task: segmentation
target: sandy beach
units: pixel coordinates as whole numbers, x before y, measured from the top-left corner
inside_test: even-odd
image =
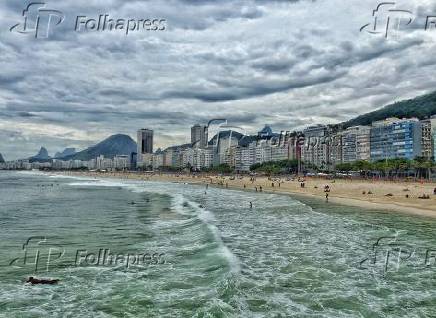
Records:
[[[328,180],[320,178],[306,177],[304,181],[304,188],[301,187],[301,182],[297,178],[259,177],[252,179],[248,176],[238,177],[210,175],[206,175],[159,173],[152,174],[125,172],[65,172],[64,174],[69,175],[105,178],[132,179],[148,181],[160,181],[195,184],[199,184],[232,189],[239,189],[247,191],[258,191],[283,194],[308,196],[325,200],[325,186],[329,186],[330,190],[328,197],[328,202],[371,209],[392,211],[396,212],[436,217],[436,195],[432,194],[436,187],[436,183],[369,180],[354,180],[342,179]],[[428,195],[430,199],[420,199],[424,195]]]

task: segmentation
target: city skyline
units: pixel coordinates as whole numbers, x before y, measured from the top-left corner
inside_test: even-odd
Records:
[[[160,147],[156,146],[153,127],[137,129],[134,136],[127,134],[137,145],[137,154],[139,159],[141,154],[151,154],[171,148],[182,146],[190,143],[190,148],[205,148],[214,137],[225,131],[237,131],[233,129],[242,128],[237,126],[227,125],[227,119],[219,119],[225,121],[224,129],[219,125],[213,130],[213,136],[209,135],[209,127],[198,123],[194,124],[187,129],[184,140],[180,143]],[[327,132],[327,128],[334,125],[319,123],[314,124],[305,126],[300,130],[293,130],[287,129],[279,131],[272,129],[271,125],[265,124],[257,129],[257,131],[248,132],[243,136],[257,136],[262,140],[262,134],[266,129],[271,134],[275,134],[279,136],[279,140],[286,138],[295,133],[306,135],[306,139],[331,134]],[[339,128],[338,132],[346,136],[350,134],[360,134],[362,130],[368,135],[362,142],[369,143],[369,132],[378,126],[395,121],[401,122],[414,120],[419,121],[414,117],[408,117],[400,118],[392,117],[379,121],[375,121],[368,125],[358,125],[347,128]],[[427,131],[431,139],[435,131],[436,115],[432,115],[430,119],[424,119],[419,122],[422,124],[417,131],[424,139],[424,122],[428,122],[429,125]],[[56,158],[55,153],[60,153],[61,151],[74,148],[68,147],[55,151],[51,151],[43,145],[34,150],[33,156],[39,150],[44,149],[52,159]],[[367,157],[360,154],[356,153],[357,156],[354,161],[361,160],[369,160],[369,152]],[[8,159],[5,161],[23,160],[31,157],[22,157],[14,159]],[[430,140],[427,148],[433,146],[433,141],[434,140]],[[119,134],[115,132],[111,135],[106,137],[108,138]],[[83,150],[84,149],[75,149],[76,153]],[[425,150],[420,148],[415,154]],[[102,140],[100,140],[89,146],[93,146]],[[311,130],[317,132],[312,136]],[[353,160],[345,160],[344,162],[352,162]],[[428,157],[433,156],[433,152],[431,152]],[[383,137],[388,135],[382,132]],[[4,153],[0,153],[4,158]],[[353,141],[356,142],[356,136]],[[352,151],[356,152],[356,148]]]
[[[47,2],[50,9],[62,11],[65,21],[51,38],[40,40],[8,30],[22,20],[23,3],[7,0],[0,4],[5,18],[0,21],[2,42],[2,74],[0,78],[0,151],[8,160],[32,155],[42,145],[54,152],[69,147],[83,149],[115,132],[134,135],[134,127],[154,127],[158,148],[183,143],[186,137],[186,127],[196,122],[205,123],[208,118],[226,118],[233,124],[252,132],[269,122],[277,130],[291,130],[318,123],[335,124],[390,103],[430,92],[436,85],[432,70],[436,59],[431,53],[434,49],[436,32],[416,27],[399,31],[391,38],[360,32],[362,26],[371,22],[372,12],[380,2],[371,0],[366,2],[332,0],[328,4],[318,1],[223,1],[218,4],[211,1],[197,3],[186,0],[134,2],[113,1],[103,6],[100,2],[79,1]],[[68,32],[74,21],[71,17],[83,14],[92,17],[115,9],[120,17],[161,17],[167,20],[167,30],[157,33],[136,32],[128,35],[106,32]],[[396,1],[398,8],[412,11],[420,25],[436,9],[432,1],[422,0],[413,2]],[[331,16],[331,7],[335,7],[335,18]]]
[[[101,147],[99,152],[91,151],[95,154],[86,160],[71,157],[66,159],[49,157],[46,149],[42,147],[37,157],[33,157],[29,160],[9,161],[0,165],[0,169],[70,169],[85,168],[89,170],[148,169],[156,170],[172,168],[177,169],[192,169],[200,171],[225,164],[236,172],[249,172],[255,164],[275,163],[288,160],[297,160],[301,164],[308,164],[308,169],[312,168],[331,171],[348,164],[357,164],[364,162],[378,163],[389,159],[422,162],[431,165],[436,157],[436,116],[426,119],[389,117],[385,119],[373,121],[370,125],[344,127],[320,124],[307,127],[302,131],[283,131],[275,134],[268,124],[255,135],[240,134],[232,130],[235,126],[229,125],[225,119],[212,119],[207,126],[196,124],[191,127],[191,143],[175,145],[153,152],[154,131],[147,128],[137,130],[137,143],[129,150],[114,150],[124,143],[119,141],[119,137],[128,138],[133,142],[130,137],[119,135],[112,136],[95,147]],[[211,143],[207,139],[210,122],[222,122],[216,135],[210,139]],[[114,143],[108,143],[108,139],[118,140]],[[105,143],[109,148],[102,147]],[[82,159],[83,154],[77,153]]]

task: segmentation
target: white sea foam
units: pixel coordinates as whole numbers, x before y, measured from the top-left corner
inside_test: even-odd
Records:
[[[108,187],[128,187],[128,185],[124,183],[120,182],[114,182],[105,180],[95,179],[94,180],[90,179],[86,179],[86,180],[76,182],[72,182],[67,185],[74,186],[89,186]]]
[[[223,242],[219,229],[214,225],[215,217],[212,212],[202,207],[198,203],[188,200],[181,194],[171,194],[172,198],[172,209],[177,213],[184,215],[196,217],[205,224],[214,237],[219,246],[220,253],[228,262],[233,273],[240,273],[240,263],[238,259]],[[148,183],[137,181],[135,182],[130,180],[126,181],[106,179],[96,179],[91,182],[73,182],[68,184],[72,186],[96,186],[100,187],[104,186],[111,187],[123,187],[137,193],[148,192],[159,194],[168,194],[168,190],[157,187],[150,188]],[[193,212],[189,212],[190,208]]]
[[[93,178],[82,177],[76,176],[60,175],[46,175],[50,178],[63,179],[69,179],[86,180],[92,180]]]
[[[176,208],[176,212],[186,215],[185,209],[185,204],[189,205],[196,213],[196,217],[204,223],[212,234],[219,247],[219,251],[222,256],[228,261],[232,273],[240,273],[241,269],[239,260],[224,243],[220,232],[216,225],[214,224],[215,220],[214,214],[210,211],[204,208],[199,204],[195,202],[185,199],[182,194],[178,194],[173,197],[173,201]]]

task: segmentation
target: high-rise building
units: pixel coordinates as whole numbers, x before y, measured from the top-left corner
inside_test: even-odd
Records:
[[[137,154],[136,152],[132,152],[130,155],[130,169],[133,170],[137,168]]]
[[[153,155],[153,162],[152,160],[153,169],[158,169],[164,166],[164,153],[162,152],[160,152]]]
[[[138,152],[137,150],[138,157],[143,154],[149,154],[153,153],[153,130],[145,129],[139,129],[137,133],[137,142]]]
[[[271,161],[277,161],[288,160],[289,158],[289,144],[282,145],[278,144],[271,146]]]
[[[215,162],[214,165],[222,164],[227,163],[229,154],[228,151],[230,148],[238,146],[238,142],[239,142],[238,138],[231,134],[227,135],[223,134],[224,136],[220,137],[217,141],[212,147],[217,155],[214,158]]]
[[[185,152],[185,159],[183,154],[185,150],[191,148],[189,144],[182,144],[184,145],[179,145],[173,146],[166,148],[163,152],[163,166],[166,167],[173,167],[178,168],[183,167],[184,162],[188,162],[188,159],[186,157],[187,154]]]
[[[324,167],[327,163],[329,158],[328,149],[328,127],[324,125],[318,125],[306,128],[303,132],[305,138],[305,142],[302,153],[303,158],[303,162],[312,164],[318,167]]]
[[[271,151],[272,147],[270,142],[267,140],[261,140],[257,142],[255,152],[255,163],[261,164],[267,162],[272,161],[271,155]]]
[[[296,134],[290,135],[288,140],[286,141],[289,145],[289,149],[288,158],[291,160],[301,160],[302,156],[302,147],[304,147],[304,137],[301,132],[297,132]]]
[[[327,138],[328,155],[328,159],[327,164],[328,168],[333,168],[338,164],[342,163],[343,152],[342,137],[342,132],[340,131],[329,131],[329,138]]]
[[[433,160],[436,161],[436,115],[431,117],[432,121],[432,131],[433,149]]]
[[[360,160],[370,160],[370,135],[371,127],[367,126],[356,126],[347,128],[342,134],[342,162],[348,163]]]
[[[164,167],[171,167],[175,166],[176,158],[175,160],[176,154],[176,150],[175,152],[174,148],[170,147],[164,151],[163,164]]]
[[[197,124],[191,127],[191,143],[193,147],[203,148],[207,147],[208,141],[208,131],[207,126]]]
[[[370,134],[370,156],[372,161],[400,158],[411,159],[422,155],[422,124],[416,119],[406,119],[390,118],[383,121],[374,122]]]
[[[148,160],[148,155],[151,155],[153,152],[153,130],[145,129],[140,129],[137,133],[137,158],[136,156],[137,163],[137,167],[143,167],[145,166],[144,162],[147,158]]]
[[[422,157],[423,157],[428,160],[430,160],[435,157],[434,156],[435,149],[434,145],[435,141],[434,139],[434,135],[436,131],[436,116],[431,117],[433,118],[423,120],[421,121],[422,127]]]
[[[236,149],[235,156],[235,170],[248,172],[250,169],[251,165],[255,164],[256,152],[257,142],[255,141],[249,144],[245,147],[238,146]]]

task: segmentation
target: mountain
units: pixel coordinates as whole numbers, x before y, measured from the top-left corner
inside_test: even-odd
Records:
[[[1,153],[0,154],[0,163],[5,163],[5,161]]]
[[[240,133],[232,130],[229,130],[225,131],[221,131],[216,134],[213,138],[209,140],[208,145],[216,145],[216,142],[219,134],[219,139],[226,139],[230,137],[230,135],[234,138],[238,140],[238,142],[241,138],[242,140],[243,134]]]
[[[106,158],[112,158],[117,155],[129,155],[137,150],[137,146],[134,140],[130,136],[121,134],[113,135],[99,143],[84,150],[68,156],[61,159],[66,160],[80,160],[87,161],[95,158],[102,155]]]
[[[44,162],[50,160],[51,158],[48,153],[47,149],[45,147],[41,147],[39,151],[36,155],[29,158],[29,161],[32,162]]]
[[[76,148],[66,148],[61,152],[57,152],[54,157],[59,159],[76,154]]]
[[[344,128],[359,125],[370,125],[373,121],[383,120],[390,117],[406,118],[415,117],[422,119],[436,114],[436,90],[435,92],[417,97],[413,99],[405,100],[388,105],[378,110],[364,114],[344,123]]]

